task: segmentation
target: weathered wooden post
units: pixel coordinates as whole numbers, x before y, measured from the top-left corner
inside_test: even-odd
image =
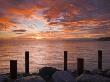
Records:
[[[84,59],[82,58],[77,58],[77,71],[78,75],[82,74],[84,70]]]
[[[67,71],[67,51],[64,51],[64,71]]]
[[[17,79],[17,60],[10,60],[10,78],[13,79]]]
[[[102,70],[102,51],[100,50],[98,50],[98,69],[101,70]]]
[[[25,74],[28,75],[29,73],[29,51],[26,51],[25,54]]]

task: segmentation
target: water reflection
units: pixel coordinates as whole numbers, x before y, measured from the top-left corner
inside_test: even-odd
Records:
[[[77,57],[84,58],[85,60],[85,68],[88,69],[92,69],[97,68],[97,50],[103,50],[103,66],[104,68],[108,68],[110,67],[109,63],[110,63],[109,59],[110,57],[110,42],[95,42],[97,41],[91,42],[84,42],[66,41],[38,41],[32,40],[26,41],[20,40],[22,41],[15,41],[9,40],[11,41],[5,41],[1,42],[0,40],[0,73],[5,72],[9,72],[9,61],[12,59],[17,59],[18,61],[18,70],[19,72],[23,72],[24,70],[24,56],[25,51],[30,51],[30,70],[31,72],[35,72],[39,69],[45,66],[50,66],[55,67],[61,69],[63,69],[63,51],[68,51],[68,67],[70,70],[74,70],[76,67],[76,61]]]

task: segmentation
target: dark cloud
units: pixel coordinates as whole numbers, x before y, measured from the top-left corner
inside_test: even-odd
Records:
[[[30,9],[35,6],[43,7],[44,8],[48,8],[44,13],[45,17],[49,19],[51,19],[55,18],[55,19],[60,17],[63,16],[64,20],[67,21],[74,20],[72,21],[77,20],[82,20],[90,18],[106,19],[109,19],[110,15],[107,13],[110,13],[110,1],[108,0],[53,0],[55,1],[51,0],[10,0],[4,1],[6,0],[0,0],[1,5],[0,6],[0,12],[1,16],[5,13],[7,13],[8,15],[7,9],[11,8],[24,9]],[[63,19],[62,20],[63,22]]]
[[[0,24],[0,31],[4,31],[8,28],[7,27],[5,24],[1,23]]]
[[[21,35],[25,33],[15,33]]]
[[[22,33],[28,31],[24,29],[17,29],[19,30],[14,30],[11,32],[18,32]]]

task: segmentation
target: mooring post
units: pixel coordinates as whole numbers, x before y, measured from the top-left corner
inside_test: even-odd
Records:
[[[102,51],[100,50],[98,50],[98,69],[101,70],[102,70]]]
[[[29,73],[29,51],[25,51],[25,74],[28,75]]]
[[[78,75],[81,75],[83,73],[84,69],[84,59],[82,58],[77,58],[77,71]]]
[[[67,51],[64,51],[64,71],[67,71]]]
[[[17,79],[17,60],[10,60],[10,78],[13,79]]]

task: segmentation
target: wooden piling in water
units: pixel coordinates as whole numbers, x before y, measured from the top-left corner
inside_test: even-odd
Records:
[[[84,59],[82,58],[77,58],[77,71],[78,75],[81,75],[83,73],[84,69]]]
[[[98,50],[98,69],[101,70],[102,70],[102,51],[100,50]]]
[[[64,51],[64,71],[67,71],[67,51]]]
[[[28,75],[29,73],[29,51],[26,51],[25,54],[25,74]]]
[[[17,60],[10,60],[10,78],[13,79],[17,79]]]

